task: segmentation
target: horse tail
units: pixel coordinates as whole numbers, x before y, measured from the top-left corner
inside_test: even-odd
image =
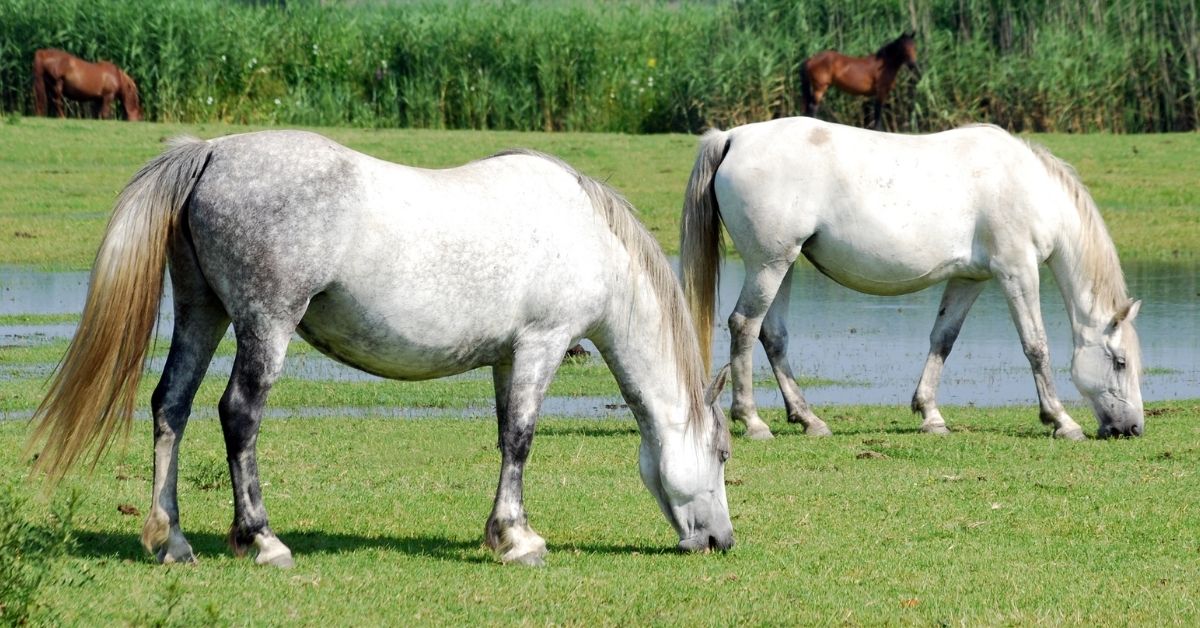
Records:
[[[811,115],[812,86],[808,66],[808,62],[812,59],[809,56],[800,62],[799,67],[801,94],[803,106],[803,115],[807,116]]]
[[[713,187],[713,179],[728,150],[730,139],[730,132],[712,129],[701,138],[699,151],[686,189],[681,224],[680,266],[683,291],[693,317],[700,346],[702,361],[706,372],[711,371],[711,350],[716,291],[719,279],[719,265],[724,252],[720,212]]]
[[[207,162],[211,144],[194,138],[174,139],[174,146],[145,165],[120,192],[93,266],[84,309],[75,334],[49,385],[49,392],[33,414],[34,430],[25,448],[27,454],[45,442],[33,466],[33,472],[43,471],[51,484],[56,484],[87,450],[94,449],[91,464],[93,468],[118,431],[128,436],[144,363],[153,334],[162,293],[167,248],[179,214]]]
[[[46,115],[48,108],[48,101],[45,84],[46,78],[46,69],[44,66],[44,60],[42,56],[42,50],[35,53],[32,72],[33,77],[34,113],[38,116]]]

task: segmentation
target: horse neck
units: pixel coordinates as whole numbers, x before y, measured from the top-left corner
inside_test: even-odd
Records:
[[[691,325],[687,318],[680,318],[678,307],[664,310],[647,277],[633,278],[617,289],[608,306],[608,311],[599,334],[593,338],[613,373],[622,394],[645,434],[647,426],[658,432],[666,425],[684,428],[691,417],[701,417],[702,393],[702,372],[694,333],[690,334],[692,347],[679,346],[676,325]]]
[[[1069,227],[1065,228],[1049,265],[1064,299],[1077,344],[1087,330],[1101,329],[1109,324],[1117,310],[1128,301],[1124,279],[1113,244],[1102,226],[1082,217],[1079,221],[1066,221]],[[1098,214],[1093,220],[1100,221]]]

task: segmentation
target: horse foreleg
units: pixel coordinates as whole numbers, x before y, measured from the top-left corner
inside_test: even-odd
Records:
[[[538,566],[543,565],[547,550],[545,540],[529,526],[523,504],[523,470],[531,449],[538,412],[547,389],[567,344],[551,339],[540,341],[523,337],[511,363],[493,366],[493,375],[497,406],[499,444],[502,458],[500,474],[493,508],[485,526],[485,541],[498,555],[502,562]]]
[[[58,118],[65,118],[65,106],[63,90],[63,81],[60,79],[55,81],[54,88],[54,101],[58,114]]]
[[[1015,271],[1008,270],[996,272],[1009,304],[1009,308],[1020,337],[1023,349],[1031,365],[1039,400],[1041,422],[1055,427],[1054,436],[1071,440],[1081,440],[1085,437],[1080,427],[1067,413],[1057,394],[1052,372],[1047,339],[1040,310],[1039,291],[1039,277],[1036,266],[1019,268]]]
[[[883,122],[883,99],[880,97],[876,97],[873,102],[874,114],[874,130],[879,131],[884,131]]]
[[[102,97],[100,107],[98,113],[98,119],[109,119],[111,116],[113,97],[107,95]]]
[[[803,424],[806,434],[814,436],[826,436],[832,434],[827,425],[813,413],[797,384],[787,357],[788,337],[786,323],[789,306],[791,282],[794,266],[786,272],[772,304],[770,305],[760,331],[759,338],[770,363],[784,399],[789,422]]]
[[[195,563],[195,556],[180,527],[177,496],[178,458],[180,444],[191,410],[193,399],[228,323],[228,319],[218,305],[193,302],[177,288],[175,296],[176,317],[170,349],[161,379],[152,396],[151,403],[154,422],[154,467],[152,503],[144,525],[141,542],[162,563]]]
[[[256,459],[256,441],[269,390],[281,371],[292,327],[276,323],[241,325],[235,320],[238,347],[229,383],[219,403],[219,412],[226,448],[234,495],[234,519],[229,536],[230,546],[238,556],[244,555],[252,543],[257,549],[256,563],[286,568],[294,565],[292,554],[269,528],[267,514],[262,498]]]
[[[777,261],[761,266],[746,262],[746,279],[737,303],[729,319],[729,326],[731,337],[731,368],[733,383],[732,419],[745,422],[747,430],[746,435],[753,439],[767,439],[773,436],[768,426],[758,415],[754,397],[753,374],[753,346],[760,333],[763,321],[791,264]]]
[[[943,366],[958,336],[967,314],[984,287],[984,282],[961,279],[951,279],[947,284],[930,337],[930,349],[919,381],[912,400],[912,411],[921,413],[923,417],[921,431],[933,434],[949,434],[944,419],[937,408],[936,397]]]

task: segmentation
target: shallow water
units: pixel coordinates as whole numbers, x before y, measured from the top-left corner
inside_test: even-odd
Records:
[[[813,404],[877,403],[908,404],[928,349],[928,336],[941,295],[940,287],[900,297],[878,297],[860,294],[837,285],[801,261],[794,275],[788,327],[791,340],[788,353],[796,374],[833,380],[842,384],[806,389],[806,397]],[[1197,264],[1137,264],[1125,266],[1131,294],[1144,301],[1137,323],[1144,356],[1143,396],[1147,401],[1200,397],[1200,285]],[[944,404],[1005,405],[1036,405],[1036,397],[1032,377],[1000,290],[989,284],[973,308],[945,368],[938,400]],[[87,272],[50,273],[0,266],[0,315],[79,313],[85,300]],[[1051,277],[1043,273],[1042,306],[1059,393],[1067,402],[1080,399],[1068,373],[1071,350],[1070,329],[1060,294]],[[735,260],[723,268],[717,332],[714,336],[714,361],[727,362],[729,339],[724,321],[733,307],[744,276],[740,262]],[[289,361],[285,376],[336,381],[357,381],[377,379],[316,355]],[[562,416],[625,416],[617,398],[547,399],[545,413]],[[0,348],[71,336],[73,324],[58,323],[42,325],[0,325]],[[414,417],[429,415],[436,411],[338,408],[313,411],[324,415],[361,414]],[[782,398],[773,386],[757,391],[760,405],[782,407]],[[160,342],[170,334],[170,304],[165,302],[160,319]],[[228,375],[231,359],[219,358],[209,371],[214,375]],[[479,400],[487,406],[460,411],[465,417],[490,414],[489,400]],[[766,357],[758,348],[755,359],[756,369],[767,369]],[[486,369],[459,377],[489,377]]]

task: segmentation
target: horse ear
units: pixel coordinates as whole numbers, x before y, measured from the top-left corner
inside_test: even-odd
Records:
[[[1136,300],[1128,303],[1123,307],[1114,315],[1112,323],[1114,328],[1123,322],[1132,322],[1139,312],[1141,305],[1141,300]]]
[[[713,404],[722,392],[724,388],[731,368],[730,364],[726,364],[719,371],[705,391],[704,400],[706,406]]]

